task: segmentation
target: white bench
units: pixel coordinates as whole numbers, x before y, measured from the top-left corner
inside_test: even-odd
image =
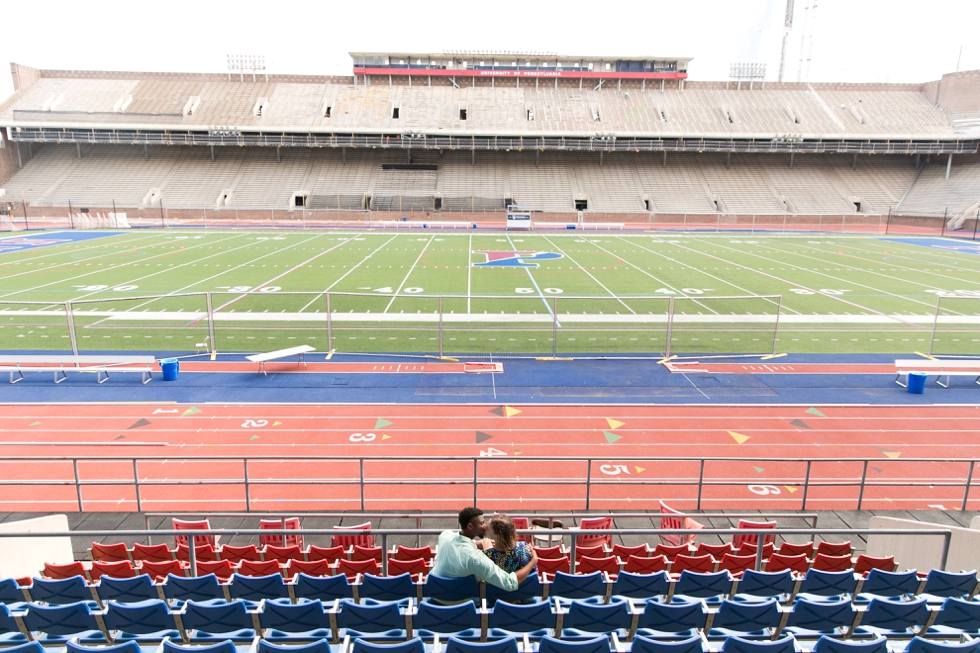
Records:
[[[974,383],[980,384],[980,360],[952,359],[896,359],[895,364],[897,371],[895,382],[903,387],[907,387],[907,377],[910,372],[918,372],[937,376],[936,383],[945,388],[949,386],[951,376],[970,376],[975,377]],[[942,376],[946,376],[946,384],[941,383]],[[901,379],[905,375],[905,384]]]
[[[56,385],[67,378],[67,372],[95,373],[98,385],[109,379],[109,372],[142,372],[142,385],[152,379],[152,365],[155,361],[155,357],[150,355],[0,355],[0,372],[9,372],[11,385],[24,379],[24,372],[53,372]],[[20,377],[14,378],[15,372]]]
[[[302,363],[306,368],[305,357],[305,353],[316,351],[315,348],[309,345],[301,345],[295,347],[263,353],[247,356],[246,359],[252,362],[257,362],[259,365],[258,371],[267,375],[265,364],[269,361],[280,359],[294,355],[298,355],[298,362]]]

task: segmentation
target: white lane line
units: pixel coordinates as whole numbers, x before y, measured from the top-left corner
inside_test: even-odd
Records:
[[[375,255],[379,251],[385,247],[399,235],[397,234],[386,241],[370,254],[363,258],[349,270],[342,275],[310,302],[299,310],[302,312],[321,296],[329,291],[360,266]],[[341,244],[347,244],[361,234],[356,234]]]
[[[467,313],[471,313],[471,305],[472,291],[471,293],[472,283],[472,234],[470,234],[468,240],[467,272]]]
[[[383,312],[387,313],[393,303],[407,282],[412,272],[415,268],[429,246],[434,240],[435,235],[434,233],[426,243],[416,260],[412,265],[399,286],[395,291],[390,301]]]
[[[554,313],[546,298],[540,289],[533,277],[530,267],[524,267],[525,270],[531,282],[545,306],[549,314],[554,317]],[[516,255],[518,251],[512,240],[510,235],[506,234],[507,240],[515,254]]]
[[[544,236],[545,240],[554,248],[558,250],[563,256],[576,265],[590,278],[613,298],[621,303],[623,307],[631,313],[635,314],[636,312],[617,295],[613,292],[582,266],[578,261],[573,258],[566,252],[557,246],[548,236]],[[620,257],[612,255],[625,263],[626,261]]]

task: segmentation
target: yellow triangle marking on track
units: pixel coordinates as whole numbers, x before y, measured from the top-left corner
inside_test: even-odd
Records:
[[[739,445],[743,444],[750,439],[750,436],[743,435],[732,431],[728,431],[728,433]]]
[[[276,421],[271,425],[276,426],[282,425],[282,422],[278,421]]]
[[[390,435],[382,434],[381,440],[383,441],[386,440],[390,439],[392,437]]]
[[[784,486],[787,491],[791,494],[796,492],[798,489],[799,488],[788,486]]]
[[[504,412],[506,417],[511,417],[521,413],[522,411],[518,409],[507,406],[504,406]]]
[[[886,456],[890,458],[896,458],[900,457],[901,453],[901,452],[886,451],[882,451],[882,453]]]
[[[625,423],[623,422],[608,418],[606,418],[607,423],[610,429],[614,430],[625,425]]]
[[[646,468],[644,468],[636,466],[635,469],[635,470],[638,474],[643,472],[646,471]]]

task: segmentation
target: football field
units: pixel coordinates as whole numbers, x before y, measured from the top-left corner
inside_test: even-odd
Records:
[[[309,343],[321,351],[548,355],[619,354],[655,355],[672,354],[810,352],[980,354],[980,252],[976,244],[936,238],[889,238],[862,236],[595,232],[541,233],[333,231],[298,232],[134,230],[111,232],[53,232],[0,238],[0,350],[70,350],[72,340],[81,354],[93,350],[187,352],[201,342],[220,352],[256,352]]]

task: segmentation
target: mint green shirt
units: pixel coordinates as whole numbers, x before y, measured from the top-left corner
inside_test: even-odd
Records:
[[[440,535],[431,573],[444,578],[459,578],[473,575],[479,581],[483,581],[506,591],[515,591],[518,587],[516,573],[503,571],[483,552],[478,548],[472,539],[462,536],[456,531],[444,531]]]

